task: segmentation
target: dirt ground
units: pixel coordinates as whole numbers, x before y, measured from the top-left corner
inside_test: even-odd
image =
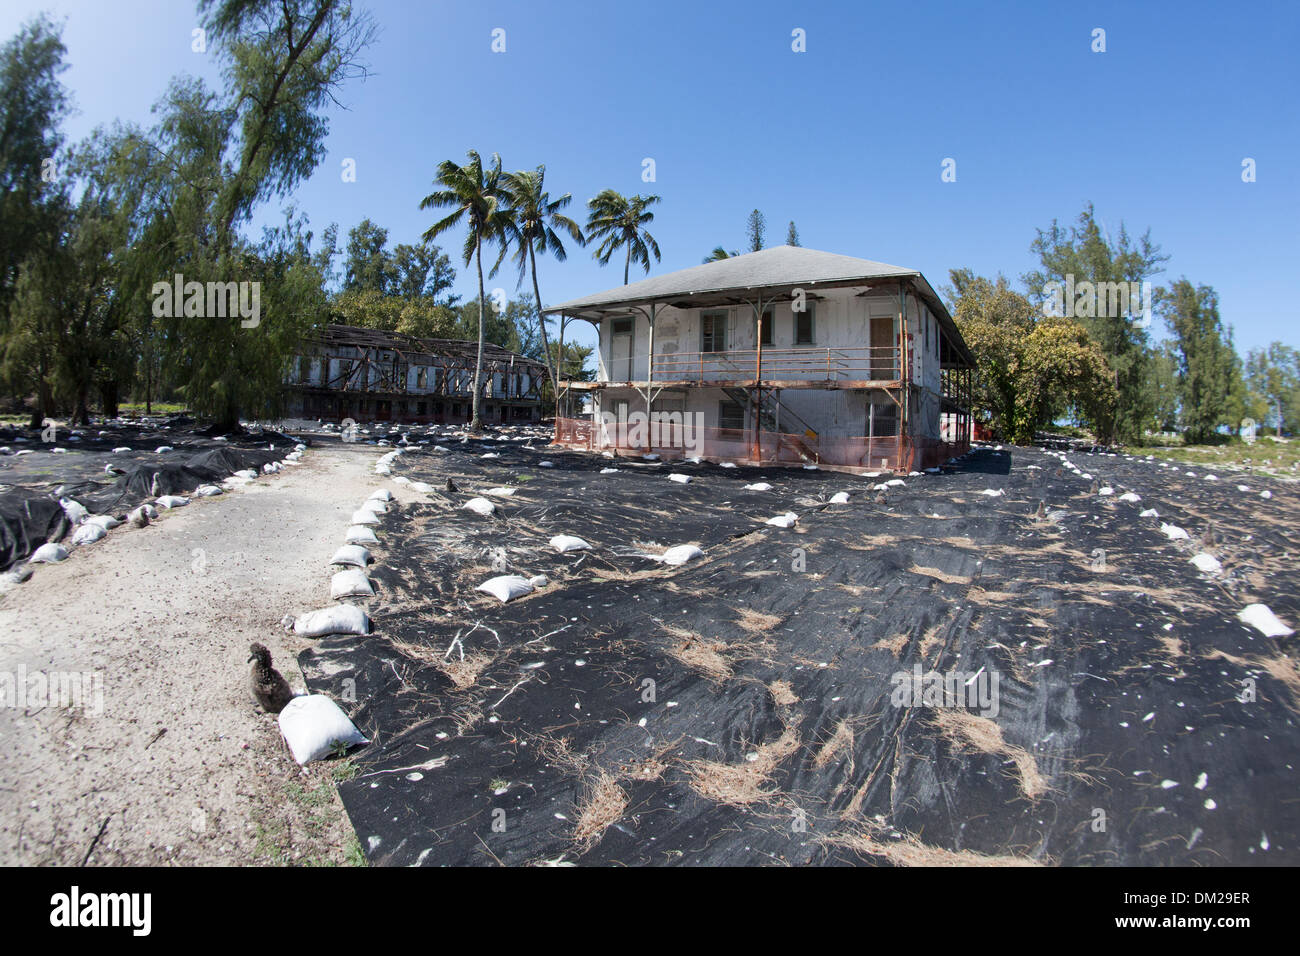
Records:
[[[333,783],[350,773],[349,762],[329,761],[298,770],[280,739],[275,717],[256,711],[245,689],[249,643],[262,641],[295,690],[305,686],[294,658],[307,644],[277,626],[283,615],[328,605],[329,556],[341,544],[349,515],[376,485],[373,447],[328,444],[308,450],[301,465],[216,498],[198,499],[141,530],[122,527],[58,565],[40,567],[32,579],[0,597],[0,674],[90,672],[102,682],[102,714],[91,692],[80,707],[0,707],[0,865],[195,865],[360,862],[360,855]]]

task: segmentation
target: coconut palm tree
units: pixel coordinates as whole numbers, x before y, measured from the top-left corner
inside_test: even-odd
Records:
[[[734,250],[729,252],[722,246],[719,245],[707,256],[701,261],[705,264],[737,256],[741,253]]]
[[[554,392],[558,396],[558,374],[552,366],[537,275],[536,254],[550,252],[560,261],[566,261],[567,252],[557,229],[566,233],[579,245],[585,245],[585,238],[577,223],[560,212],[573,199],[569,192],[552,201],[544,186],[545,166],[503,175],[503,190],[507,198],[511,237],[516,243],[515,259],[519,268],[519,282],[523,281],[525,273],[531,271],[544,359]]]
[[[628,198],[611,189],[606,189],[588,202],[589,212],[587,227],[588,240],[601,240],[593,256],[603,265],[608,264],[614,252],[621,247],[626,247],[624,282],[628,284],[630,264],[635,261],[642,265],[648,274],[651,254],[657,262],[661,259],[659,248],[655,240],[644,228],[654,220],[654,213],[646,211],[649,206],[660,201],[660,196],[635,196]]]
[[[468,150],[468,163],[461,166],[447,159],[438,165],[435,183],[438,188],[420,201],[420,209],[452,208],[452,212],[423,233],[424,242],[432,242],[443,233],[463,222],[468,226],[463,252],[464,264],[476,263],[479,289],[478,346],[472,401],[471,432],[481,431],[480,401],[482,396],[483,361],[486,311],[482,248],[486,241],[500,244],[500,254],[489,275],[495,274],[505,256],[508,247],[510,218],[505,209],[506,199],[503,191],[501,161],[498,154],[493,153],[491,166],[485,170],[478,151]]]

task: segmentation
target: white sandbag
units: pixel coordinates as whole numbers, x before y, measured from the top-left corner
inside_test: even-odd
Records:
[[[301,765],[344,751],[352,747],[369,743],[343,711],[332,699],[323,695],[308,695],[292,698],[277,717],[280,731],[296,762]]]
[[[771,518],[766,521],[767,525],[783,528],[790,528],[797,522],[798,518],[797,514],[793,512],[788,512],[781,515]]]
[[[1135,503],[1141,501],[1141,497],[1133,492],[1127,492],[1121,495],[1120,495],[1118,500]]]
[[[372,493],[369,497],[370,500],[377,500],[385,502],[389,502],[393,500],[393,495],[388,489],[379,489]]]
[[[504,497],[509,497],[515,494],[517,489],[510,487],[497,487],[486,490],[482,493],[485,495]]]
[[[742,490],[764,492],[771,491],[773,487],[770,483],[762,482],[757,482],[744,486]]]
[[[549,585],[549,579],[544,575],[538,575],[528,579],[529,585],[535,589],[543,588]]]
[[[155,499],[155,504],[165,509],[172,509],[184,507],[190,503],[189,498],[171,495],[165,495]]]
[[[112,449],[113,454],[119,454],[130,453],[134,450],[132,448],[125,446],[114,447],[116,448]]]
[[[1189,534],[1182,528],[1169,523],[1162,523],[1160,529],[1170,540],[1189,539]]]
[[[1002,496],[1006,493],[1004,489],[985,489],[980,494],[990,497]]]
[[[84,545],[97,541],[106,536],[106,530],[98,523],[87,521],[77,528],[72,537],[72,543],[76,545]]]
[[[1296,632],[1280,620],[1276,616],[1267,605],[1257,603],[1249,605],[1238,613],[1238,619],[1247,624],[1254,627],[1266,636],[1273,637],[1283,637],[1290,636]]]
[[[380,463],[375,465],[375,474],[383,476],[391,475],[391,468],[386,464]]]
[[[376,514],[386,514],[388,510],[387,504],[383,500],[377,499],[369,499],[361,505],[361,510],[366,510]]]
[[[695,558],[703,556],[703,550],[693,545],[679,545],[667,549],[658,559],[663,563],[674,566],[682,565]]]
[[[600,470],[599,474],[605,475],[608,474],[614,474],[619,472],[619,469],[613,468],[604,468]]]
[[[300,617],[288,616],[281,622],[287,628],[291,628],[294,634],[305,637],[314,638],[332,634],[343,634],[364,635],[370,632],[370,620],[364,609],[356,605],[341,604],[306,613]]]
[[[549,544],[558,552],[563,553],[571,551],[590,549],[591,545],[582,538],[570,535],[561,534],[555,536],[550,539]]]
[[[1264,490],[1260,492],[1260,497],[1266,499],[1272,499],[1272,493],[1268,490]]]
[[[365,509],[361,509],[353,513],[349,522],[352,525],[376,525],[380,522],[378,516],[372,511]]]
[[[347,544],[358,545],[378,544],[378,539],[374,532],[369,527],[362,525],[354,525],[348,527],[346,534],[345,541]]]
[[[420,493],[427,494],[431,493],[435,490],[432,484],[420,481],[415,482],[411,482],[410,487],[414,490]]]
[[[692,479],[691,476],[680,474],[669,474],[669,480],[678,483],[685,484],[690,483]]]
[[[28,559],[28,563],[57,563],[67,559],[69,552],[63,545],[55,543],[45,543],[35,550]]]
[[[847,492],[839,492],[832,496],[829,503],[836,504],[844,504],[849,502],[849,496]]]
[[[1207,574],[1217,574],[1221,572],[1222,566],[1218,559],[1207,553],[1198,553],[1189,560],[1201,572]]]
[[[242,469],[233,473],[233,477],[245,478],[250,480],[257,478],[257,472],[251,469]]]
[[[374,595],[374,591],[369,579],[365,572],[359,568],[350,568],[333,574],[331,581],[330,598],[336,600],[351,597],[368,597]]]
[[[504,575],[492,578],[477,586],[476,590],[491,594],[503,603],[532,592],[534,589],[528,580],[518,575]]]
[[[1098,493],[1099,496],[1109,496],[1114,495],[1114,488],[1109,486],[1099,488]]]
[[[122,521],[110,515],[93,515],[87,519],[85,523],[98,525],[106,530],[122,525]]]
[[[1149,508],[1140,512],[1140,517],[1158,518],[1159,514],[1157,510],[1153,508]]]
[[[465,510],[470,510],[482,516],[490,516],[495,512],[496,506],[485,498],[481,497],[475,497],[464,503],[461,508]]]
[[[733,469],[738,468],[736,464],[732,462],[723,462],[718,466],[725,469]]]
[[[278,462],[268,462],[262,466],[262,472],[269,475],[277,472],[280,470],[280,466]]]
[[[169,452],[174,450],[173,446],[165,445],[156,448],[154,453],[161,454]]]
[[[209,497],[219,495],[223,493],[222,489],[216,485],[208,484],[204,484],[195,489],[194,495],[200,497]]]
[[[372,560],[370,552],[364,547],[359,545],[347,544],[337,550],[329,563],[333,565],[344,565],[365,568]]]
[[[84,506],[75,500],[68,498],[61,498],[60,503],[70,524],[75,525],[79,525],[85,521],[90,515],[89,510]]]

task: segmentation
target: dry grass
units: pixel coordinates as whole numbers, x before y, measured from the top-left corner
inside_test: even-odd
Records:
[[[789,706],[799,702],[800,698],[794,694],[791,684],[784,680],[775,680],[766,686],[775,704],[779,706]]]
[[[604,771],[600,771],[587,789],[587,792],[578,809],[574,838],[584,852],[598,841],[606,829],[622,817],[628,805],[628,795],[619,784],[616,778]]]
[[[794,726],[788,725],[780,738],[756,748],[747,755],[744,763],[732,764],[703,760],[689,762],[686,767],[691,787],[702,796],[717,803],[733,806],[743,806],[764,800],[778,792],[768,788],[772,775],[781,762],[796,751],[801,743]]]
[[[917,867],[1028,867],[1041,866],[1039,862],[1023,857],[1007,854],[992,856],[970,851],[953,851],[925,844],[910,834],[897,838],[880,835],[879,831],[864,828],[823,838],[820,842],[824,845],[842,847],[863,856],[879,857],[896,866]]]
[[[732,677],[732,668],[724,653],[728,648],[725,643],[717,641],[708,642],[701,635],[678,628],[664,627],[667,632],[678,638],[681,642],[667,648],[669,654],[682,663],[702,673],[718,684]]]
[[[911,638],[908,634],[901,633],[889,638],[879,640],[870,646],[873,649],[888,650],[896,657],[900,657],[903,650],[910,642]]]
[[[759,635],[765,634],[773,630],[782,624],[784,619],[779,616],[763,613],[744,608],[739,611],[739,616],[736,622],[740,628],[752,634]]]
[[[1028,799],[1034,800],[1051,788],[1039,770],[1036,759],[1028,751],[1010,744],[1004,739],[1000,726],[992,719],[960,710],[938,710],[932,719],[944,737],[960,748],[1004,757],[1014,762],[1018,771],[1020,789]]]
[[[930,661],[930,654],[933,649],[943,643],[939,635],[943,628],[946,620],[929,628],[922,637],[919,647],[921,660]]]
[[[945,583],[956,584],[969,584],[972,579],[968,576],[957,575],[934,568],[917,565],[913,565],[909,570],[915,573],[927,576]]]
[[[833,759],[842,752],[848,754],[848,765],[847,772],[851,776],[854,769],[853,747],[855,740],[855,735],[849,719],[840,719],[834,731],[822,744],[814,756],[813,765],[818,769],[822,769]]]
[[[464,690],[473,687],[481,673],[493,662],[493,656],[482,652],[473,652],[462,660],[457,658],[438,662],[435,667],[450,679],[458,690]]]
[[[1290,692],[1293,702],[1293,709],[1300,704],[1300,669],[1293,659],[1281,656],[1257,659],[1257,663],[1275,679],[1282,683]]]

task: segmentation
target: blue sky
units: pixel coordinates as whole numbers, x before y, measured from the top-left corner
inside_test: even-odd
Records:
[[[1215,287],[1241,351],[1278,339],[1300,345],[1293,281],[1300,252],[1297,105],[1300,88],[1300,5],[1288,1],[1235,8],[1206,3],[998,3],[590,2],[358,2],[373,11],[381,32],[368,57],[374,75],[347,88],[330,119],[329,157],[292,198],[318,232],[334,220],[344,232],[367,215],[390,230],[390,243],[415,240],[435,217],[418,209],[439,160],[462,159],[467,148],[500,153],[508,169],[546,164],[551,193],[572,192],[574,218],[585,219],[585,201],[603,188],[662,195],[651,230],[664,254],[652,275],[694,265],[716,245],[742,249],[747,212],[758,206],[767,217],[769,246],[782,242],[793,218],[804,246],[918,268],[938,287],[955,266],[1017,278],[1035,264],[1029,250],[1035,228],[1072,220],[1089,200],[1109,230],[1150,231],[1171,258],[1160,281],[1184,276]],[[0,36],[42,9],[65,19],[71,69],[64,77],[81,111],[67,126],[74,139],[115,118],[145,122],[171,76],[185,71],[215,81],[213,59],[190,51],[195,7],[175,0],[7,0],[0,10]],[[572,249],[567,263],[542,262],[541,288],[547,304],[618,285],[622,266],[598,267],[587,250]],[[458,292],[476,294],[472,270],[459,268]],[[943,159],[956,160],[957,182],[940,181]],[[1241,182],[1244,157],[1257,163],[1257,182]],[[357,182],[341,181],[345,158],[356,159]],[[795,28],[806,30],[806,53],[790,49]],[[506,53],[490,50],[495,28],[505,29]],[[1095,28],[1106,30],[1106,53],[1091,51]],[[645,157],[656,162],[656,183],[641,181]],[[514,272],[495,283],[513,292]]]

